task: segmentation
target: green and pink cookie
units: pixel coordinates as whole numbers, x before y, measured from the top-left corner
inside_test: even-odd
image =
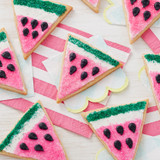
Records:
[[[160,2],[156,0],[123,0],[123,4],[125,13],[126,21],[128,27],[130,40],[130,43],[134,43],[138,38],[142,36],[142,34],[154,24],[160,17]]]
[[[26,60],[30,55],[40,44],[56,27],[67,15],[70,11],[71,11],[72,7],[58,3],[53,3],[52,1],[38,0],[13,0],[13,4],[16,22],[22,49],[24,56]]]
[[[149,79],[150,83],[153,93],[153,94],[155,98],[158,109],[160,110],[160,55],[151,54],[147,54],[143,56],[144,61],[145,65],[146,72]]]
[[[71,35],[70,34],[67,40],[64,52],[63,64],[62,68],[61,77],[59,88],[57,96],[57,101],[58,103],[63,101],[79,93],[93,85],[111,73],[117,69],[121,67],[121,63],[111,57],[105,53],[95,48],[82,40]]]
[[[0,154],[7,155],[12,157],[28,159],[47,160],[67,160],[67,158],[64,151],[60,141],[59,140],[56,134],[52,123],[47,114],[45,110],[42,106],[40,102],[38,102],[32,106],[23,116],[19,121],[14,128],[7,136],[0,145]]]
[[[145,119],[146,112],[148,105],[148,100],[144,100],[146,101],[142,101],[134,103],[114,107],[96,110],[90,112],[82,113],[82,115],[96,135],[103,144],[108,151],[113,157],[116,160],[133,160],[136,154],[137,149],[140,142],[143,127]]]
[[[95,12],[98,13],[99,12],[100,0],[82,0],[85,4]]]
[[[27,93],[27,92],[22,76],[18,62],[18,61],[15,54],[12,46],[7,36],[5,29],[1,29],[0,32],[0,88],[4,89],[21,94],[26,95]]]

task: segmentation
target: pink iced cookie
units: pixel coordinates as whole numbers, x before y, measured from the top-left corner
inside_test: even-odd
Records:
[[[19,66],[15,53],[14,54],[13,49],[8,39],[5,29],[2,29],[0,32],[0,88],[2,88],[11,91],[16,92],[22,94],[27,94],[27,92],[23,80]]]
[[[49,119],[47,114],[44,109],[41,105],[40,102],[38,102],[32,106],[24,115],[19,121],[14,128],[3,141],[0,145],[0,151],[2,151],[9,154],[9,156],[13,156],[13,157],[29,159],[30,158],[40,160],[65,160],[67,159],[65,153],[61,144]]]
[[[125,12],[127,16],[127,18],[126,18],[129,29],[130,40],[132,44],[135,40],[136,40],[152,25],[160,16],[160,2],[159,2],[156,0],[123,0],[124,4]]]
[[[111,57],[105,53],[95,48],[82,40],[71,35],[70,34],[66,42],[66,46],[65,48],[63,61],[61,75],[58,94],[57,95],[57,101],[58,103],[63,101],[79,93],[93,85],[105,77],[112,72],[121,67],[121,63]]]
[[[96,135],[98,137],[105,147],[113,157],[114,159],[119,160],[133,160],[136,154],[141,137],[147,108],[148,106],[148,100],[143,100],[145,101],[141,101],[134,103],[119,106],[94,110],[91,112],[87,112],[82,114],[82,115],[89,124],[89,125]]]

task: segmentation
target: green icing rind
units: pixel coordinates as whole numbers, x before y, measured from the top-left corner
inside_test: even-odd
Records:
[[[67,7],[61,4],[54,3],[49,1],[37,0],[13,0],[14,5],[21,5],[30,7],[35,8],[42,9],[47,12],[54,13],[58,16],[60,16],[65,13],[67,9],[65,8]]]
[[[75,38],[70,35],[68,41],[76,45],[81,48],[82,48],[86,51],[92,54],[96,57],[99,58],[99,59],[104,61],[116,67],[117,66],[120,64],[118,61],[112,58],[108,55],[107,55],[104,53],[94,48],[93,48],[87,44],[85,43],[84,43],[78,39]]]
[[[147,55],[144,55],[145,59],[149,62],[154,62],[154,61],[158,63],[160,63],[160,55],[149,54],[145,54]]]
[[[29,121],[37,111],[38,109],[42,108],[40,104],[38,103],[37,103],[33,105],[24,115],[21,119],[16,125],[15,127],[8,135],[3,141],[0,145],[0,151],[2,151],[6,146],[10,144],[15,135],[19,134],[20,133],[22,128],[23,128],[25,123]]]
[[[100,120],[98,119],[108,118],[112,116],[115,116],[119,114],[123,114],[131,111],[144,110],[146,106],[146,101],[141,101],[143,102],[139,102],[125,105],[121,106],[114,107],[105,109],[100,111],[95,111],[92,113],[88,114],[88,116],[86,118],[88,122],[95,121]]]
[[[5,41],[6,41],[7,37],[5,32],[0,32],[0,42]]]

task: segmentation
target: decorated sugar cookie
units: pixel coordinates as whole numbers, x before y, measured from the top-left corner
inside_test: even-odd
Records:
[[[40,44],[43,40],[47,38],[47,37],[56,27],[67,15],[72,9],[72,7],[67,5],[65,5],[58,3],[53,3],[52,1],[38,0],[13,0],[13,5],[15,16],[15,20],[17,25],[17,29],[19,34],[19,38],[21,43],[21,45],[23,52],[24,58],[27,59],[31,54]]]
[[[130,41],[130,43],[134,43],[147,29],[151,27],[154,22],[160,18],[160,2],[156,0],[123,0],[123,4],[126,18],[126,22],[128,26]]]
[[[146,72],[149,79],[150,84],[152,89],[153,94],[155,98],[157,106],[158,106],[159,112],[160,110],[160,55],[148,54],[147,54],[143,56],[145,67]]]
[[[98,13],[99,12],[100,0],[82,0],[85,4],[95,12]]]
[[[64,52],[63,64],[62,68],[60,84],[59,83],[59,88],[57,96],[57,102],[59,103],[79,93],[93,85],[114,71],[122,66],[122,64],[108,55],[101,51],[95,48],[82,40],[71,35],[70,34],[67,40]]]
[[[5,29],[1,29],[0,32],[0,88],[5,89],[10,91],[19,93],[20,94],[26,95],[27,93],[27,92],[22,76],[18,62],[18,61],[15,54],[12,46],[7,36]]]
[[[148,100],[144,100],[146,101],[142,101],[134,103],[118,106],[109,108],[105,108],[84,113],[82,113],[82,115],[96,135],[103,144],[108,151],[113,157],[116,160],[133,160],[135,156],[141,138],[143,126],[148,105]]]
[[[57,136],[53,126],[45,110],[42,106],[40,102],[38,102],[32,106],[23,116],[19,121],[14,128],[7,136],[0,145],[0,154],[6,155],[17,158],[22,158],[28,160],[28,159],[47,160],[67,160],[67,158],[64,151],[62,146]]]

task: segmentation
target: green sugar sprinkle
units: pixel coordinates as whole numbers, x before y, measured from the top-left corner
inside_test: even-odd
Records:
[[[17,135],[22,131],[20,130],[24,127],[25,123],[29,121],[37,111],[38,109],[42,108],[40,104],[38,103],[37,103],[31,107],[24,115],[21,119],[16,125],[15,127],[8,135],[3,141],[0,145],[0,151],[2,151],[6,146],[10,144],[15,135]]]
[[[82,48],[86,51],[92,54],[96,57],[99,58],[99,59],[104,61],[116,67],[117,66],[120,64],[118,61],[112,58],[108,55],[107,55],[104,53],[94,48],[93,48],[87,44],[85,43],[84,43],[78,39],[75,38],[70,35],[69,38],[69,42],[70,42],[76,45],[81,48]]]
[[[100,111],[95,111],[92,113],[88,114],[88,116],[86,118],[88,122],[95,121],[100,120],[98,119],[108,118],[112,116],[115,116],[119,114],[123,114],[131,111],[144,110],[146,106],[146,101],[141,101],[143,102],[139,102],[125,105],[121,106],[114,107],[105,109]]]
[[[154,63],[154,61],[158,63],[160,63],[160,55],[149,54],[145,54],[147,55],[144,55],[145,59],[149,62],[153,61]]]
[[[66,6],[59,4],[48,1],[38,0],[14,0],[13,3],[14,1],[14,5],[22,5],[34,8],[42,9],[47,12],[54,13],[58,16],[60,16],[65,13],[67,9],[66,10]]]
[[[6,41],[7,37],[5,32],[0,32],[0,42],[5,41]]]

